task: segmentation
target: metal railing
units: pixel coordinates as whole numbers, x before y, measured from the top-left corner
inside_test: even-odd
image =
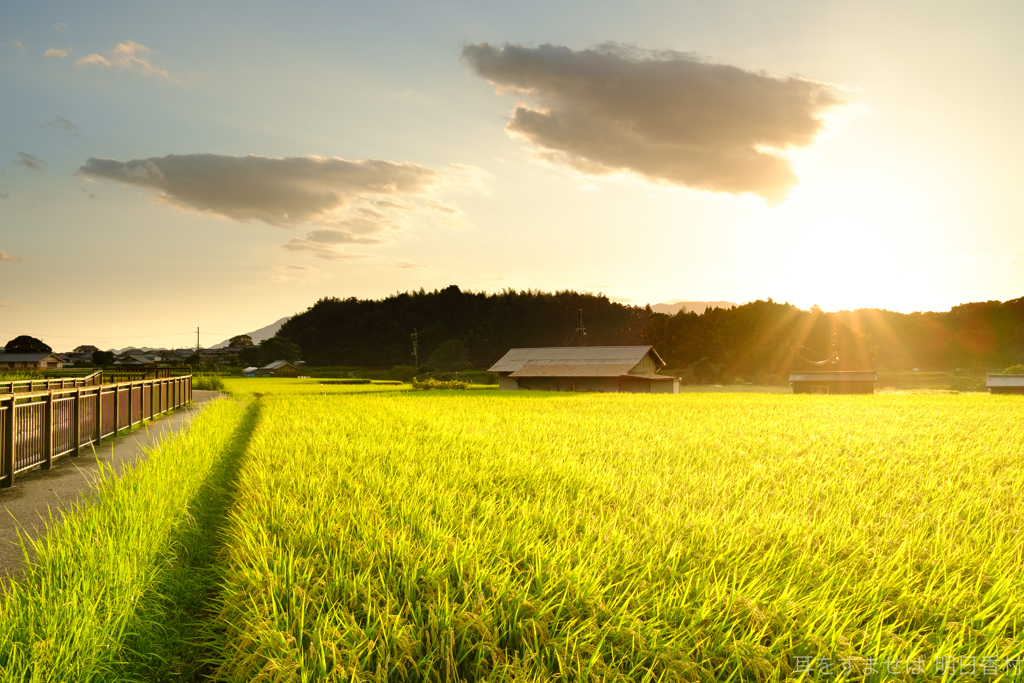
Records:
[[[111,384],[82,384],[66,387],[55,386],[47,389],[23,389],[16,387],[0,395],[0,426],[2,430],[0,441],[0,487],[11,487],[15,475],[34,468],[50,469],[54,460],[67,455],[78,456],[82,448],[160,414],[189,403],[192,399],[192,376],[172,377]],[[4,390],[9,383],[0,383],[0,391]]]
[[[0,381],[0,394],[19,393],[100,385],[103,381],[103,370],[98,370],[83,377],[67,377],[24,380],[12,380]]]

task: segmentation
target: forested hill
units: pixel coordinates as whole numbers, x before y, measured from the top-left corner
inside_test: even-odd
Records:
[[[1024,300],[964,304],[949,311],[905,314],[869,309],[831,314],[768,301],[757,301],[728,309],[712,308],[700,315],[682,312],[672,316],[613,302],[604,296],[572,292],[507,291],[495,294],[464,292],[454,285],[441,290],[401,293],[379,300],[325,298],[284,324],[277,335],[296,341],[309,364],[384,367],[413,364],[411,332],[418,331],[420,365],[424,365],[445,341],[463,347],[472,366],[485,369],[510,348],[574,345],[579,309],[583,310],[587,346],[651,344],[672,368],[683,368],[705,358],[734,374],[784,374],[793,369],[812,369],[830,354],[832,335],[836,336],[841,368],[944,369],[978,366],[996,369],[1024,361]]]

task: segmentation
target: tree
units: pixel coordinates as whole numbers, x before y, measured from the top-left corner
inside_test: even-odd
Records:
[[[21,335],[10,341],[4,347],[6,353],[37,353],[39,352],[52,353],[52,348],[40,340],[30,336],[25,335]]]
[[[1024,374],[1024,365],[1016,364],[1006,368],[1003,372],[1003,374]]]
[[[92,353],[91,358],[93,365],[100,367],[106,367],[113,363],[115,357],[113,352],[107,351],[97,351]]]
[[[706,357],[697,360],[692,367],[693,373],[696,380],[702,384],[707,384],[713,381],[721,370]]]
[[[301,355],[301,351],[298,345],[290,339],[283,337],[276,336],[265,340],[260,345],[260,364],[265,365],[278,360],[283,360],[291,362],[299,359]]]
[[[467,357],[467,352],[464,344],[461,340],[455,339],[450,339],[439,346],[431,355],[427,363],[428,366],[445,371],[455,371],[468,369],[472,367]]]
[[[246,334],[232,336],[229,341],[229,346],[236,347],[251,346],[255,345],[250,335]]]
[[[261,349],[257,346],[246,346],[240,349],[238,356],[239,363],[247,367],[256,365],[260,363],[261,353]]]

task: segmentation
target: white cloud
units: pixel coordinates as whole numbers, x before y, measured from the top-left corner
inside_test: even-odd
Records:
[[[306,283],[313,283],[331,275],[312,266],[298,265],[276,265],[269,268],[270,281],[277,283],[293,282]]]
[[[53,28],[59,32],[64,32],[67,28],[67,24],[63,22],[58,22],[53,25]]]
[[[16,257],[9,254],[4,251],[0,250],[0,263],[27,263],[27,259],[24,255]]]
[[[71,52],[71,48],[50,48],[45,51],[43,55],[44,57],[67,58]]]
[[[106,52],[106,56],[94,53],[79,58],[75,63],[76,68],[92,65],[129,71],[145,76],[156,76],[162,78],[171,84],[180,82],[170,75],[167,70],[155,68],[149,58],[151,49],[128,39]]]
[[[989,269],[995,268],[1002,269],[1016,268],[1024,265],[1024,253],[1017,250],[1005,251],[969,252],[961,253],[956,260],[959,265]]]
[[[26,46],[18,40],[12,37],[9,37],[0,44],[3,47],[22,54],[26,52]]]
[[[589,176],[631,172],[652,182],[726,193],[755,193],[776,204],[799,182],[780,151],[810,145],[823,127],[822,114],[841,103],[824,83],[801,78],[778,78],[723,64],[708,63],[690,54],[668,51],[649,51],[613,44],[582,52],[548,44],[534,49],[510,44],[499,48],[483,43],[464,47],[462,56],[478,74],[489,81],[499,93],[509,91],[536,104],[518,103],[505,130],[538,146],[538,158],[567,165]]]

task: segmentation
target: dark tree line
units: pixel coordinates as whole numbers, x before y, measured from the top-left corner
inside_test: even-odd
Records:
[[[381,367],[413,364],[411,332],[418,331],[420,363],[452,339],[461,342],[473,367],[486,368],[512,347],[563,346],[572,341],[580,309],[583,313],[587,346],[651,344],[672,368],[691,367],[703,360],[732,375],[785,374],[794,369],[829,369],[814,363],[830,358],[835,344],[839,369],[1001,367],[1024,360],[1024,299],[961,305],[947,312],[903,314],[874,309],[835,313],[801,309],[769,299],[727,309],[710,309],[701,314],[681,312],[672,316],[614,302],[603,296],[566,291],[553,293],[508,290],[494,294],[464,292],[453,285],[442,290],[399,293],[380,300],[324,298],[283,325],[277,337],[295,341],[309,364]]]

